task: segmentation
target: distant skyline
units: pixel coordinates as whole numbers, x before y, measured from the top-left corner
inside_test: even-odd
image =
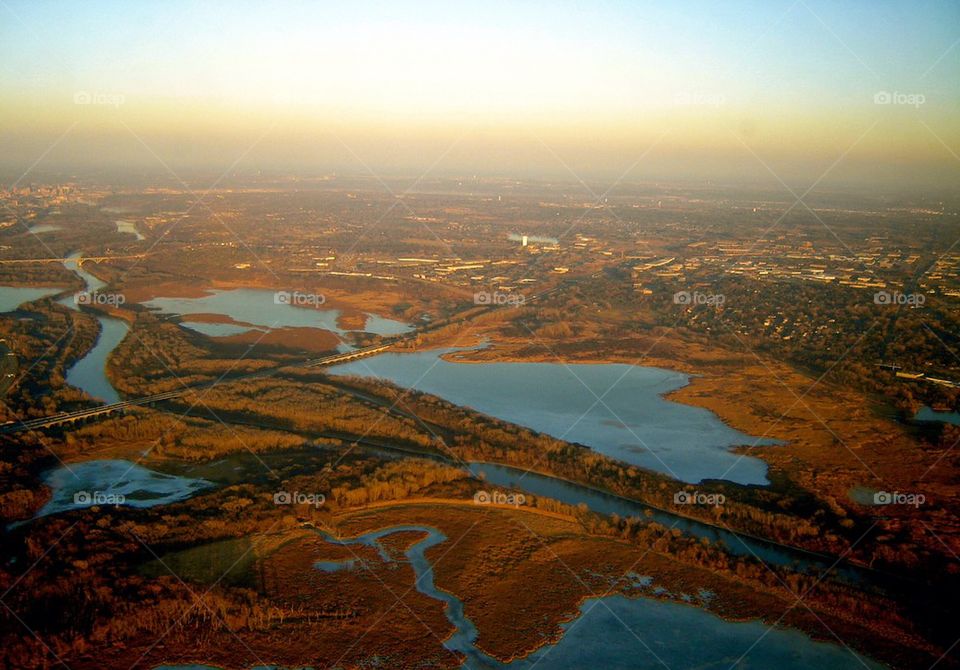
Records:
[[[224,171],[233,168],[321,172],[325,170],[560,176],[588,179],[671,179],[811,183],[855,183],[883,188],[950,188],[960,181],[960,3],[867,1],[675,2],[276,2],[57,2],[0,0],[0,168],[13,173],[62,167]]]

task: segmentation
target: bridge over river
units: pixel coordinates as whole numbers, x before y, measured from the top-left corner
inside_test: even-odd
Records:
[[[103,405],[26,420],[12,420],[0,426],[0,434],[11,434],[26,431],[79,423],[92,418],[104,417],[123,412],[126,408],[147,405],[184,396],[191,392],[215,386],[220,380],[184,386],[179,389]],[[412,340],[430,330],[450,324],[453,319],[445,319],[384,342],[363,348],[308,360],[300,364],[299,367],[310,368],[331,366],[375,355],[401,343]],[[568,279],[565,283],[526,298],[523,304],[534,303],[560,290],[563,286],[571,284],[576,280]],[[233,379],[251,378],[276,374],[280,369],[292,367],[287,365],[265,371],[261,371]],[[476,310],[473,316],[503,307],[492,304],[469,307],[469,310]],[[94,257],[84,257],[85,260],[94,260]],[[56,259],[59,263],[63,259]]]
[[[22,421],[12,421],[0,426],[0,434],[8,434],[57,426],[74,424],[92,418],[108,416],[119,413],[130,407],[143,406],[180,397],[192,392],[215,386],[220,380],[185,386],[178,389],[94,407]],[[311,368],[329,366],[347,362],[374,355],[386,350],[397,343],[392,342],[309,360],[301,364],[301,367]],[[282,368],[273,368],[266,374],[273,374]],[[248,376],[266,376],[262,371]]]

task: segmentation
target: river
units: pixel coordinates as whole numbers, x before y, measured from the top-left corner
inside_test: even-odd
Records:
[[[0,313],[10,312],[18,309],[20,305],[51,295],[62,292],[63,288],[49,287],[2,286],[0,286]]]
[[[108,379],[106,372],[107,357],[123,339],[130,329],[123,320],[98,314],[97,318],[101,329],[94,347],[68,369],[66,375],[66,382],[85,391],[91,396],[108,404],[120,401],[119,395]],[[83,279],[85,283],[85,291],[89,294],[101,290],[107,284],[83,269],[79,261],[80,252],[76,252],[65,260],[64,265]],[[75,310],[79,310],[74,294],[58,300],[60,304]]]
[[[415,575],[414,587],[423,594],[443,603],[446,617],[455,630],[443,643],[446,648],[466,657],[462,667],[474,670],[531,670],[536,667],[558,670],[574,670],[588,667],[615,670],[635,670],[645,668],[679,668],[726,669],[734,666],[799,670],[815,667],[839,670],[867,668],[873,670],[884,667],[837,644],[814,641],[802,632],[768,625],[758,621],[730,622],[694,605],[640,596],[609,595],[587,599],[581,605],[577,616],[562,626],[563,635],[558,642],[541,647],[526,657],[503,663],[489,656],[476,646],[478,630],[465,612],[464,603],[454,594],[437,587],[432,565],[426,554],[428,550],[447,541],[447,537],[435,527],[424,525],[397,525],[369,532],[353,538],[337,538],[319,530],[315,531],[328,542],[340,546],[360,545],[374,548],[383,562],[394,562],[381,540],[390,535],[403,532],[423,532],[424,537],[409,547],[404,554]],[[331,562],[319,562],[314,567],[327,571],[368,569],[364,562],[355,559],[342,562],[343,568],[331,568]],[[636,589],[658,593],[654,578],[645,578],[637,582]],[[161,666],[156,670],[176,668],[200,668],[205,666]]]

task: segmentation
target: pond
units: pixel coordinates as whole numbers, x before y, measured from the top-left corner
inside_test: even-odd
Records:
[[[214,486],[211,482],[161,473],[148,469],[126,460],[95,460],[61,466],[43,474],[43,481],[52,491],[52,498],[35,516],[41,517],[100,504],[120,504],[131,507],[146,508],[184,500],[203,490]]]
[[[133,234],[137,240],[144,240],[145,238],[138,230],[135,223],[125,220],[117,220],[115,223],[118,233]]]
[[[955,425],[960,425],[960,412],[941,411],[935,410],[928,406],[923,406],[913,418],[918,421],[929,422],[938,422],[947,423]]]

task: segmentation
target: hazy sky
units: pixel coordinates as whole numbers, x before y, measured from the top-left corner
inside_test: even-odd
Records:
[[[180,170],[194,165],[217,172],[234,165],[320,172],[335,169],[420,172],[434,165],[437,172],[570,175],[601,179],[618,176],[638,161],[627,178],[774,179],[769,169],[788,181],[809,184],[836,163],[824,180],[874,180],[878,183],[957,184],[960,177],[960,3],[869,0],[718,2],[667,0],[660,2],[403,2],[177,2],[0,0],[0,162],[21,173],[49,150],[36,169],[68,163]]]

